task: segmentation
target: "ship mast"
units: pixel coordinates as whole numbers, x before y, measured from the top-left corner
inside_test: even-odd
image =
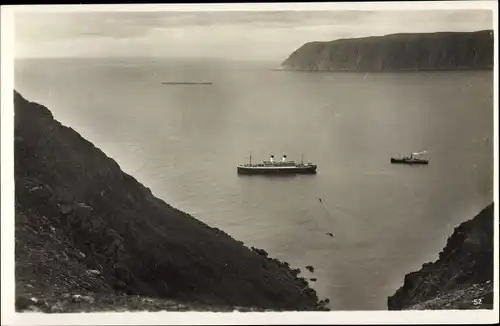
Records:
[[[301,164],[303,164],[303,162],[304,154],[302,154],[301,160]]]
[[[251,165],[251,162],[252,154],[250,151],[249,160],[249,165]]]

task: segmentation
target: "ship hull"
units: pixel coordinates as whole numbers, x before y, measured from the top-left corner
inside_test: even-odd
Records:
[[[427,165],[429,161],[425,160],[408,160],[391,158],[391,161],[389,161],[393,164],[399,164],[416,165]]]
[[[272,175],[279,174],[316,174],[316,166],[292,167],[252,167],[238,166],[237,168],[238,174],[274,174]]]

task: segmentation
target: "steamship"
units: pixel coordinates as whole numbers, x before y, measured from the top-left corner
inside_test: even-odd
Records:
[[[303,164],[303,157],[301,163],[297,163],[292,160],[287,160],[287,156],[284,154],[281,161],[274,161],[274,155],[270,155],[270,159],[261,163],[257,164],[252,164],[250,155],[248,164],[243,164],[237,165],[238,174],[312,174],[316,173],[317,165],[311,163]]]
[[[427,165],[429,162],[429,160],[416,157],[416,156],[421,155],[427,152],[428,151],[425,151],[417,153],[412,153],[408,156],[402,157],[401,158],[395,157],[391,157],[390,162],[393,164],[408,164],[412,165],[416,164],[421,165]]]

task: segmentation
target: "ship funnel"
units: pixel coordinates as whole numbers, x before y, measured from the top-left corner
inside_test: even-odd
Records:
[[[274,162],[274,155],[270,155],[270,162]]]
[[[282,162],[286,162],[286,157],[287,159],[286,155],[283,155],[282,160]]]

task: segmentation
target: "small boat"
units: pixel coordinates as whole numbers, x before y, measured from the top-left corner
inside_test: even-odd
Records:
[[[237,165],[237,170],[238,174],[316,174],[317,165],[310,163],[304,164],[302,159],[302,163],[297,163],[292,160],[287,160],[287,156],[284,154],[281,161],[274,161],[274,155],[270,155],[270,159],[259,164],[252,164],[250,155],[248,164],[243,164]]]
[[[406,164],[415,165],[413,164],[425,165],[429,163],[429,160],[423,159],[414,156],[416,156],[425,153],[423,152],[419,153],[413,153],[409,156],[398,158],[391,157],[390,162],[393,164]]]

